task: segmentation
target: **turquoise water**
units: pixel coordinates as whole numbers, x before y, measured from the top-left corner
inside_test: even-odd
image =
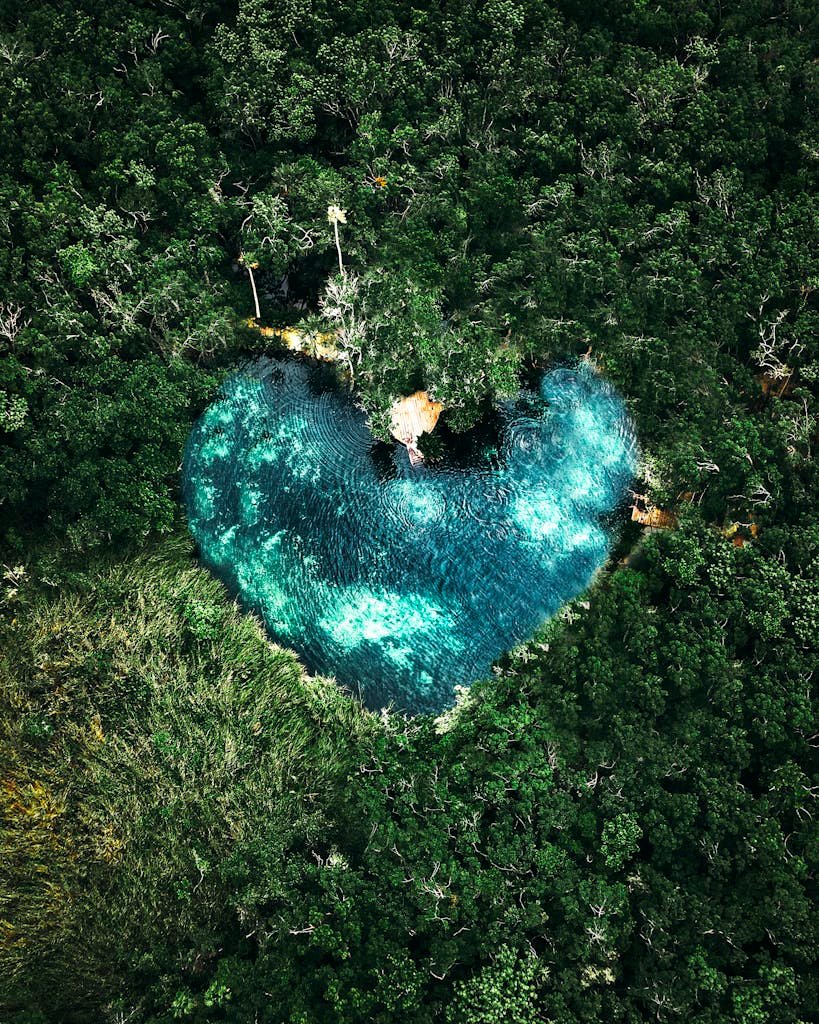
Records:
[[[362,413],[344,392],[327,385],[327,374],[295,361],[260,360],[233,375],[194,427],[186,449],[183,484],[190,525],[204,561],[262,618],[274,640],[295,649],[311,672],[334,676],[373,709],[390,704],[411,712],[438,712],[454,703],[454,687],[486,676],[499,654],[525,639],[568,600],[582,592],[606,558],[612,539],[612,520],[634,472],[636,444],[620,397],[587,364],[545,372],[538,385],[497,408],[498,433],[476,445],[469,461],[454,458],[412,469],[403,446],[375,445]]]

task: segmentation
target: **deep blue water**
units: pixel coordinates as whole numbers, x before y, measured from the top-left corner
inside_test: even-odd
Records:
[[[608,524],[634,473],[635,439],[622,400],[587,364],[545,372],[537,387],[498,407],[498,435],[479,444],[469,466],[456,459],[412,469],[403,446],[375,446],[362,413],[342,390],[325,387],[326,376],[297,361],[259,360],[233,375],[194,427],[186,449],[183,481],[190,526],[205,563],[260,615],[274,640],[295,649],[312,672],[336,677],[374,709],[391,703],[410,712],[439,712],[454,702],[454,688],[488,675],[493,659],[525,639],[563,604],[584,590],[608,554],[614,525]]]

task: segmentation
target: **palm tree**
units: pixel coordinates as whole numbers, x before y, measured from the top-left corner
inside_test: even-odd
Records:
[[[345,274],[342,258],[338,227],[339,223],[346,224],[346,211],[334,204],[327,207],[328,221],[333,225],[335,241],[338,255],[339,271],[341,275]]]
[[[244,254],[240,254],[238,261],[240,265],[245,266],[249,274],[253,295],[255,311],[255,319],[259,322],[261,319],[258,296],[253,273],[253,269],[259,266],[258,262],[248,262]]]

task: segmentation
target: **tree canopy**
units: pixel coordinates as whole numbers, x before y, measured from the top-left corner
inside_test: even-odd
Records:
[[[816,1020],[817,718],[813,686],[819,651],[817,136],[819,13],[807,0],[481,0],[436,3],[264,0],[6,0],[0,7],[0,537],[5,575],[0,623],[0,1009],[15,1024],[106,1021],[307,1024],[426,1022],[780,1024]],[[191,559],[178,492],[184,439],[231,367],[276,345],[245,321],[255,313],[247,269],[253,263],[263,324],[339,333],[356,396],[383,437],[394,398],[422,388],[444,405],[443,423],[465,432],[534,368],[587,353],[624,395],[640,436],[640,491],[679,518],[679,527],[642,538],[631,525],[600,580],[438,721],[369,715],[328,681],[308,679]],[[346,210],[339,263],[328,206]]]

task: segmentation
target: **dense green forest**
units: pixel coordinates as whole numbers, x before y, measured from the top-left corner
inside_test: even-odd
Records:
[[[464,0],[434,4],[355,0],[2,0],[0,17],[0,563],[0,1018],[18,1024],[265,1022],[269,1024],[571,1024],[645,1022],[772,1024],[818,1021],[819,724],[813,684],[819,661],[819,230],[819,10],[808,0]],[[231,367],[276,345],[252,327],[251,264],[266,324],[339,331],[348,368],[376,433],[394,396],[424,386],[445,404],[448,427],[467,430],[492,398],[510,393],[530,367],[587,352],[625,397],[641,442],[640,488],[679,525],[644,536],[631,523],[599,581],[438,720],[367,712],[330,682],[308,677],[196,562],[179,499],[179,469],[185,437]],[[343,208],[341,276],[327,206]]]

